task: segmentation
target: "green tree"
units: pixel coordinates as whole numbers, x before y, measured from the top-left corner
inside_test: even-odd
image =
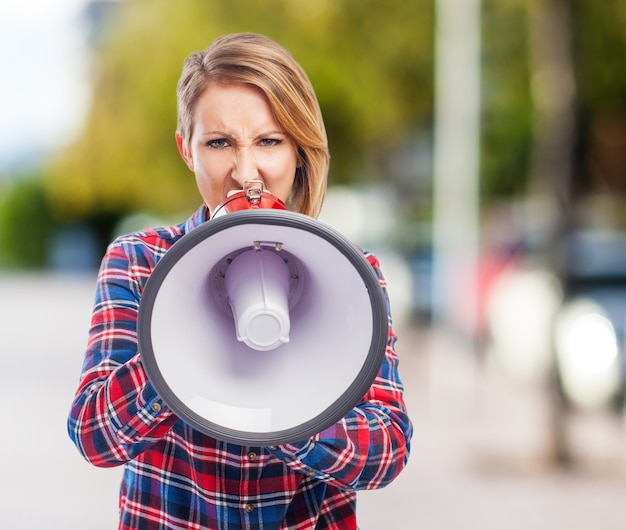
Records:
[[[567,46],[573,62],[575,97],[575,106],[572,110],[575,126],[572,149],[573,169],[568,182],[560,186],[571,187],[574,201],[587,194],[603,191],[622,196],[626,191],[626,76],[623,64],[626,53],[626,3],[621,0],[610,0],[603,2],[577,2],[573,0],[483,0],[483,79],[482,194],[484,199],[521,196],[527,193],[532,179],[551,179],[549,171],[537,172],[536,167],[544,164],[537,159],[539,137],[546,133],[538,106],[539,91],[546,74],[531,53],[540,28],[531,27],[538,22],[531,14],[564,3],[569,14],[569,36],[566,42],[558,43],[558,36],[553,34],[544,35],[545,46]],[[550,156],[550,149],[544,149],[546,156]],[[561,82],[556,74],[554,82]]]
[[[426,139],[413,151],[427,152],[432,127],[434,0],[376,2],[372,0],[233,0],[227,3],[214,0],[130,0],[110,3],[115,9],[92,49],[92,106],[81,135],[44,170],[44,190],[36,191],[33,182],[8,191],[1,216],[6,225],[19,203],[24,211],[42,212],[56,223],[86,222],[106,241],[119,218],[138,210],[181,217],[200,203],[194,179],[178,155],[175,145],[176,104],[175,87],[184,58],[192,51],[205,48],[216,36],[237,30],[265,33],[288,48],[309,74],[317,92],[327,125],[331,154],[330,184],[390,179],[391,162],[409,137]],[[527,193],[536,157],[536,121],[534,83],[537,74],[531,61],[531,7],[556,0],[482,0],[482,90],[481,195],[484,203]],[[626,75],[622,64],[626,53],[626,3],[621,0],[579,2],[571,1],[571,42],[577,86],[576,129],[572,188],[578,197],[597,190],[622,198],[626,192]],[[429,209],[428,182],[404,192],[408,215],[428,221]],[[42,262],[32,251],[25,251],[21,259]],[[1,226],[5,245],[12,227]],[[5,246],[4,257],[10,254],[18,255]]]
[[[51,169],[47,185],[49,197],[59,218],[82,219],[99,212],[120,216],[140,208],[160,213],[182,212],[196,206],[199,201],[193,177],[180,159],[174,144],[176,117],[175,87],[184,58],[193,50],[204,49],[218,35],[236,31],[263,32],[288,48],[307,71],[317,91],[327,125],[332,157],[330,179],[334,183],[370,179],[385,152],[417,124],[430,121],[432,90],[432,2],[353,0],[269,0],[220,2],[213,0],[184,0],[176,3],[166,0],[134,1],[119,3],[114,26],[94,52],[93,105],[84,130],[77,142],[61,155]]]
[[[483,0],[482,11],[482,112],[481,165],[481,191],[484,201],[522,195],[526,189],[529,158],[532,142],[532,103],[530,91],[528,55],[528,31],[526,15],[525,0]]]
[[[5,184],[6,190],[0,196],[4,198],[0,203],[0,268],[40,268],[46,266],[48,262],[49,246],[50,240],[58,226],[54,220],[42,186],[41,174],[23,176],[11,186]]]

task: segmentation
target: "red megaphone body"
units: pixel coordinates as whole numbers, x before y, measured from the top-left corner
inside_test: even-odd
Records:
[[[263,182],[256,180],[249,180],[244,183],[244,188],[239,191],[231,192],[228,196],[215,210],[211,215],[211,219],[221,216],[225,214],[240,211],[254,209],[268,209],[287,210],[288,208],[282,200],[263,188]]]

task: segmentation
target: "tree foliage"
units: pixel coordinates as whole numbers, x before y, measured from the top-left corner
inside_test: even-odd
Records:
[[[220,2],[213,0],[137,0],[120,3],[113,23],[94,52],[93,105],[82,135],[53,165],[47,191],[60,217],[81,219],[98,211],[121,214],[141,208],[168,214],[188,209],[199,204],[194,178],[180,159],[174,143],[176,120],[175,89],[184,58],[193,51],[206,48],[215,37],[228,32],[249,31],[267,34],[285,46],[304,67],[316,88],[327,126],[332,159],[330,178],[333,183],[365,178],[365,168],[419,123],[430,119],[432,92],[432,2],[353,0],[269,0]]]
[[[537,77],[547,73],[535,71],[530,56],[532,21],[528,14],[539,4],[550,4],[557,0],[483,0],[482,32],[483,38],[483,87],[481,175],[483,198],[521,196],[527,191],[535,140],[540,133],[537,129],[536,110],[533,105],[533,86]],[[573,111],[576,122],[575,169],[572,185],[580,193],[603,191],[625,193],[626,188],[626,72],[623,67],[626,50],[626,3],[621,0],[609,0],[602,2],[581,2],[566,0],[571,14],[571,42],[567,43],[571,50],[575,71],[576,107]]]
[[[394,183],[416,180],[405,162],[397,162],[400,151],[427,182],[433,107],[435,0],[232,0],[226,3],[213,0],[127,0],[115,2],[95,2],[91,5],[113,7],[107,17],[99,17],[91,51],[92,105],[79,138],[43,170],[43,183],[30,180],[7,192],[0,214],[4,261],[42,263],[42,243],[24,250],[21,257],[10,248],[12,227],[23,225],[19,212],[44,221],[30,223],[33,240],[45,242],[57,223],[85,222],[106,241],[118,219],[139,209],[178,217],[196,207],[200,201],[193,176],[179,157],[174,142],[176,119],[176,85],[185,57],[193,51],[206,48],[218,35],[239,31],[266,33],[289,49],[309,74],[320,100],[327,127],[331,152],[330,184],[396,179]],[[537,135],[532,83],[538,74],[529,59],[531,7],[556,0],[482,0],[482,83],[481,198],[485,201],[523,195],[527,190]],[[626,3],[622,0],[570,2],[572,47],[576,75],[577,105],[575,187],[579,193],[598,190],[622,196],[626,193],[626,74],[622,64],[626,55]],[[429,214],[428,182],[405,191],[405,205],[421,196],[419,217]]]
[[[622,0],[606,0],[602,2],[574,2],[574,53],[577,77],[577,87],[580,104],[577,110],[580,124],[575,191],[579,196],[592,192],[599,192],[616,197],[622,202],[626,197],[626,70],[623,65],[626,58],[626,3]],[[626,213],[621,221],[626,228]]]
[[[18,182],[4,190],[0,189],[0,197],[4,197],[0,204],[0,267],[13,269],[22,268],[40,268],[47,265],[50,241],[57,227],[51,212],[42,187],[41,175],[23,175]]]
[[[483,0],[482,31],[482,128],[481,178],[482,194],[487,201],[491,197],[501,198],[519,195],[525,190],[529,155],[532,143],[532,109],[530,93],[528,56],[528,32],[526,22],[525,0]]]

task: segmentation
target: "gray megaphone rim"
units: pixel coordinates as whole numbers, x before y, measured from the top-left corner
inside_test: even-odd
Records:
[[[140,355],[148,378],[163,401],[180,419],[199,431],[221,441],[243,445],[271,446],[303,441],[319,433],[342,419],[362,400],[374,381],[381,367],[385,355],[388,338],[388,313],[386,299],[376,273],[361,251],[340,233],[329,226],[305,215],[289,211],[260,209],[235,212],[204,223],[185,235],[170,248],[157,264],[145,286],[139,309],[138,320],[138,342]],[[369,351],[358,374],[342,394],[320,414],[305,422],[290,428],[269,432],[242,431],[223,426],[210,421],[195,412],[182,402],[172,390],[160,370],[154,352],[151,334],[151,322],[154,306],[160,287],[170,271],[182,257],[194,247],[217,233],[242,224],[262,224],[279,226],[306,231],[323,239],[334,247],[349,261],[361,278],[368,292],[372,313],[372,334]]]

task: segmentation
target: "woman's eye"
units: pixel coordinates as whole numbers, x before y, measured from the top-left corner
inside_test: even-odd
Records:
[[[260,145],[264,147],[271,147],[277,145],[281,143],[281,139],[267,138],[260,141]]]
[[[226,147],[229,145],[227,140],[225,139],[214,139],[207,142],[207,146],[218,149],[221,149]]]

